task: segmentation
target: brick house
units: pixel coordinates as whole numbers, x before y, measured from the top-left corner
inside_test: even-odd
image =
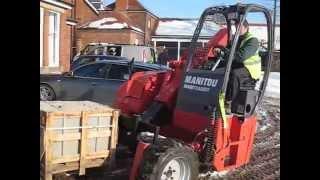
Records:
[[[76,33],[76,28],[75,28],[78,23],[84,23],[94,19],[98,18],[99,13],[95,7],[91,4],[89,0],[40,0],[40,73],[60,73],[64,72],[69,71],[70,65],[70,61],[74,55],[76,51],[76,43],[75,39]]]
[[[151,37],[155,30],[157,23],[158,17],[153,14],[142,5],[136,0],[116,0],[115,2],[108,5],[103,9],[105,10],[99,10],[99,17],[91,21],[83,23],[79,23],[77,27],[76,34],[76,44],[78,53],[86,44],[93,42],[125,44],[150,45]]]
[[[151,39],[151,35],[154,33],[158,18],[144,7],[136,0],[119,0],[104,7],[102,0],[40,0],[40,73],[61,73],[69,70],[71,58],[86,45],[91,42],[102,42],[128,44],[150,45]]]
[[[71,47],[72,42],[71,35],[74,28],[76,24],[73,17],[73,4],[72,0],[67,1],[47,0],[41,0],[40,3],[40,73],[56,73],[63,72],[69,70],[69,60],[71,56]]]

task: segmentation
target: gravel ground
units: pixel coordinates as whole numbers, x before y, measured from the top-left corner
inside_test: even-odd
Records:
[[[203,175],[202,180],[213,180],[217,179],[224,180],[271,180],[275,180],[280,179],[280,100],[273,98],[264,98],[264,99],[258,111],[259,120],[258,121],[257,132],[254,144],[254,146],[250,163],[242,167],[226,172]],[[118,161],[116,166],[115,171],[101,173],[101,171],[96,171],[89,172],[90,176],[78,178],[68,177],[70,178],[62,178],[64,179],[73,180],[77,179],[86,180],[123,180],[128,179],[128,175],[132,159],[125,159],[121,161]]]

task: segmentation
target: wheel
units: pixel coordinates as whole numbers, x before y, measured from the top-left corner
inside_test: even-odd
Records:
[[[140,165],[138,173],[137,179],[142,180],[194,180],[198,178],[199,170],[199,165],[198,154],[192,151],[192,149],[172,139],[167,138],[164,142],[159,141],[159,147],[155,148],[152,146],[145,150],[143,159]]]
[[[43,84],[40,84],[40,100],[43,101],[50,101],[55,100],[55,94],[52,88],[47,85]]]

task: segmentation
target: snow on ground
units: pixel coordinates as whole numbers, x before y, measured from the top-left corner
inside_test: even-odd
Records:
[[[271,72],[269,76],[269,80],[268,81],[266,90],[265,95],[267,97],[280,98],[280,72]]]

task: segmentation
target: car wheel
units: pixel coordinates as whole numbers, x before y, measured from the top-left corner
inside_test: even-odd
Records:
[[[55,94],[52,88],[47,85],[41,84],[40,85],[40,101],[50,101],[55,100]]]

